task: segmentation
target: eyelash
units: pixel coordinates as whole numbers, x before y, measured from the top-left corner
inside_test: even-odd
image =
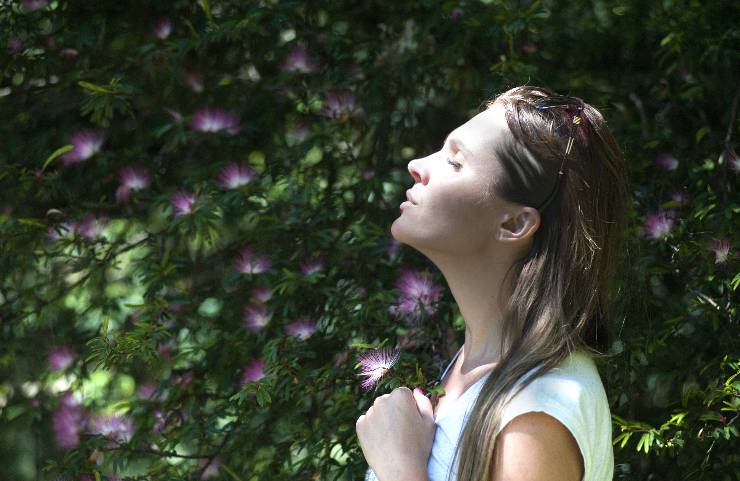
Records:
[[[457,169],[458,169],[463,165],[459,163],[451,160],[452,159],[448,157],[447,160],[448,163],[452,165]]]

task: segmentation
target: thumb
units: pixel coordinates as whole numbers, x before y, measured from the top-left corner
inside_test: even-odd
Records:
[[[423,395],[421,388],[415,388],[413,391],[413,395],[416,401],[417,407],[422,417],[426,417],[433,418],[433,410],[431,402],[427,397]]]

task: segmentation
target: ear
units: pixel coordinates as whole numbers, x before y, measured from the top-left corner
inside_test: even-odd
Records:
[[[540,225],[540,216],[539,211],[530,207],[523,206],[512,211],[505,213],[505,219],[499,226],[497,240],[516,240],[529,238],[533,237]]]

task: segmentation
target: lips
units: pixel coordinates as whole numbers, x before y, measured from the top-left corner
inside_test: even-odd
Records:
[[[416,204],[415,200],[413,198],[410,193],[410,189],[406,191],[406,194],[407,200],[413,204]]]

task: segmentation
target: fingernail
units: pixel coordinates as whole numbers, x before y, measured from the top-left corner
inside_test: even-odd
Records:
[[[414,391],[419,393],[419,394],[423,395],[423,390],[420,388],[418,387],[414,389]]]

